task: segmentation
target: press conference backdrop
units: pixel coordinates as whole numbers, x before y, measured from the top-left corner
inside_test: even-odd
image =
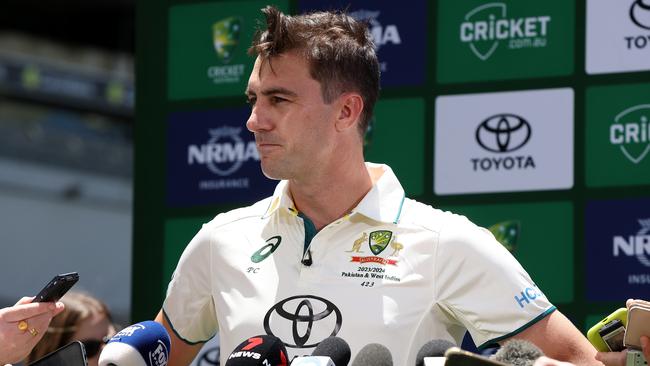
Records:
[[[463,214],[491,231],[531,274],[542,291],[582,329],[620,306],[630,297],[647,298],[650,287],[650,0],[551,0],[534,2],[509,0],[451,0],[398,2],[389,0],[327,1],[276,0],[271,3],[292,14],[321,9],[346,8],[351,16],[368,22],[381,63],[381,97],[365,143],[366,161],[389,163],[397,173],[408,195],[431,205]],[[253,202],[272,193],[275,183],[262,176],[252,135],[244,128],[249,111],[243,93],[254,60],[245,54],[266,1],[172,1],[149,0],[137,2],[137,78],[133,314],[134,321],[152,317],[160,307],[168,281],[184,247],[200,227],[218,213]],[[539,292],[521,293],[520,302]]]

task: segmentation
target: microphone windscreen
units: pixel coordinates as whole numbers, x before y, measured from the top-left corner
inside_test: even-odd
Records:
[[[507,342],[493,355],[493,359],[514,366],[532,366],[538,358],[544,356],[543,352],[533,344],[527,341],[518,339],[514,339]]]
[[[437,339],[436,340],[432,340],[423,345],[418,352],[416,358],[416,366],[425,366],[424,359],[426,357],[443,357],[445,353],[448,349],[457,346],[450,341]]]
[[[171,346],[169,334],[161,324],[153,321],[145,321],[130,326],[115,334],[109,341],[102,351],[99,358],[98,366],[107,366],[111,365],[122,366],[166,366]]]
[[[297,357],[291,362],[291,366],[337,366],[330,357],[322,356],[305,356],[303,357]]]
[[[274,336],[266,335],[259,335],[250,338],[243,342],[234,349],[227,359],[225,366],[255,366],[259,365],[272,366],[288,366],[288,357],[286,347],[280,339]]]
[[[365,346],[360,350],[352,363],[352,366],[392,366],[393,364],[392,356],[389,350],[385,346],[376,343],[372,343]]]
[[[325,356],[331,358],[333,362],[336,366],[347,366],[351,358],[351,350],[347,342],[341,338],[332,336],[325,339],[319,343],[312,353],[312,356]]]

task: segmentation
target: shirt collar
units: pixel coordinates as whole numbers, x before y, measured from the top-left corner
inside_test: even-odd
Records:
[[[392,170],[388,165],[382,164],[366,163],[367,169],[381,169],[383,172],[371,189],[360,202],[354,210],[353,208],[353,213],[358,213],[377,221],[387,223],[398,223],[405,197],[405,193],[401,185]]]
[[[356,213],[361,214],[376,221],[387,223],[397,223],[399,219],[405,198],[404,190],[390,167],[383,164],[366,163],[367,169],[381,169],[381,176],[375,183],[370,190],[352,211],[350,215]],[[283,209],[292,214],[297,215],[298,212],[289,193],[288,185],[288,181],[282,179],[276,187],[270,203],[263,218],[267,218],[280,209]]]

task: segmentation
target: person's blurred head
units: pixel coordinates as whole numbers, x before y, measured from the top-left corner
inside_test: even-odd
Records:
[[[115,332],[110,313],[106,305],[102,302],[89,295],[76,292],[68,292],[61,300],[65,305],[65,310],[53,319],[43,338],[35,347],[27,358],[27,363],[34,362],[49,353],[73,341],[83,341],[86,350],[89,366],[97,366],[99,354],[105,343]]]

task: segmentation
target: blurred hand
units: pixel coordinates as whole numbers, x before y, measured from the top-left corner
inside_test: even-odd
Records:
[[[556,360],[545,356],[541,356],[543,357],[538,358],[533,365],[534,366],[576,366],[572,363]]]
[[[625,366],[626,364],[627,350],[619,352],[598,352],[595,358],[607,366]]]
[[[6,308],[0,309],[0,365],[18,362],[26,357],[37,343],[41,340],[52,318],[62,312],[64,308],[63,303],[31,303],[32,297],[23,297],[16,305]],[[24,320],[27,324],[27,328],[24,330],[19,329],[19,323]]]

